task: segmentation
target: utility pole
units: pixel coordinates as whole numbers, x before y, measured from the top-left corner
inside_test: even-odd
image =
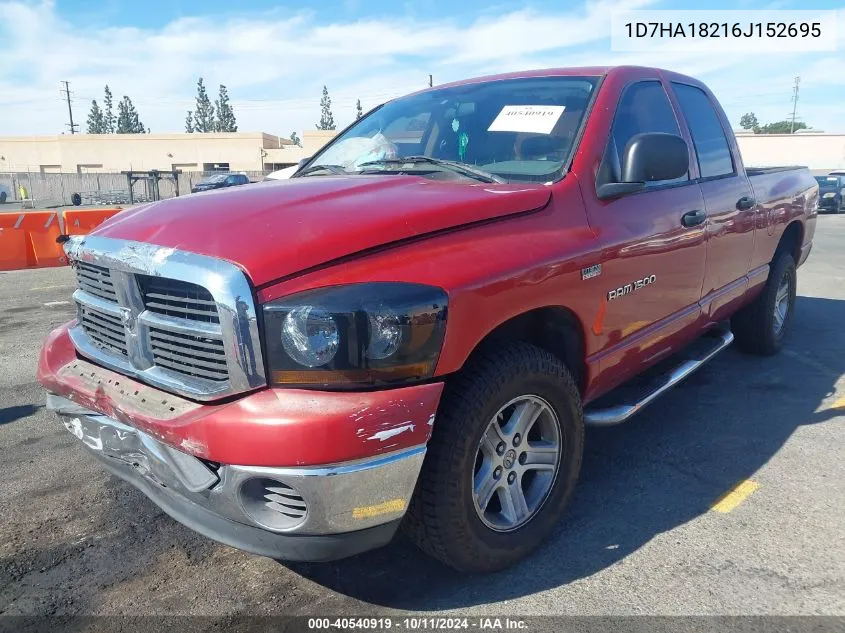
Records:
[[[433,75],[431,74],[429,74],[429,87],[433,87]]]
[[[78,125],[73,123],[73,118],[71,100],[71,93],[69,89],[69,81],[62,81],[64,88],[61,92],[65,94],[67,102],[69,115],[69,126],[71,135],[76,133],[76,128]]]
[[[799,96],[800,77],[796,75],[795,82],[793,92],[793,108],[791,120],[790,131],[791,135],[794,132],[796,118],[797,104]]]

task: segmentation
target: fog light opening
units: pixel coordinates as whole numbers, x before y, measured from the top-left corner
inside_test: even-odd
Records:
[[[249,478],[242,485],[240,491],[240,499],[245,514],[255,523],[265,528],[278,531],[289,530],[301,525],[307,519],[307,505],[301,494],[295,489],[287,484],[274,479],[263,477]]]

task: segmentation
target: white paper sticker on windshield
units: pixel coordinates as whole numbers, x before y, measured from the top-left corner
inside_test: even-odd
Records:
[[[488,128],[488,131],[514,132],[547,134],[551,133],[555,125],[564,111],[565,106],[546,106],[513,105],[504,107]]]

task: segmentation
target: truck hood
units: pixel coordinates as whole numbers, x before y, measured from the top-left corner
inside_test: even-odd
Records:
[[[550,201],[550,189],[542,184],[468,184],[464,182],[439,182],[415,176],[335,176],[329,177],[311,177],[229,188],[152,203],[122,212],[100,226],[93,234],[105,237],[137,241],[222,258],[239,265],[257,286],[342,257],[394,242],[464,225],[542,208]]]

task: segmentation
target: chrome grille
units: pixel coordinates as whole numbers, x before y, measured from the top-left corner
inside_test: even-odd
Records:
[[[128,357],[125,331],[120,318],[87,306],[81,306],[80,313],[80,322],[85,332],[95,345],[102,349]]]
[[[63,248],[76,268],[79,288],[72,295],[77,304],[77,325],[70,328],[69,334],[78,352],[102,365],[166,390],[200,400],[209,400],[246,391],[266,384],[252,290],[243,272],[232,264],[215,258],[148,244],[95,236],[70,238]]]
[[[195,321],[211,323],[219,323],[216,304],[210,292],[201,286],[192,283],[143,275],[138,275],[138,281],[141,288],[146,309],[158,314]]]
[[[110,271],[106,268],[85,262],[79,262],[76,267],[76,273],[79,287],[83,290],[104,300],[117,303],[117,298],[112,280]]]
[[[162,366],[183,374],[219,381],[227,380],[228,376],[227,362],[222,339],[196,336],[151,327],[149,331],[151,348],[156,365]]]

